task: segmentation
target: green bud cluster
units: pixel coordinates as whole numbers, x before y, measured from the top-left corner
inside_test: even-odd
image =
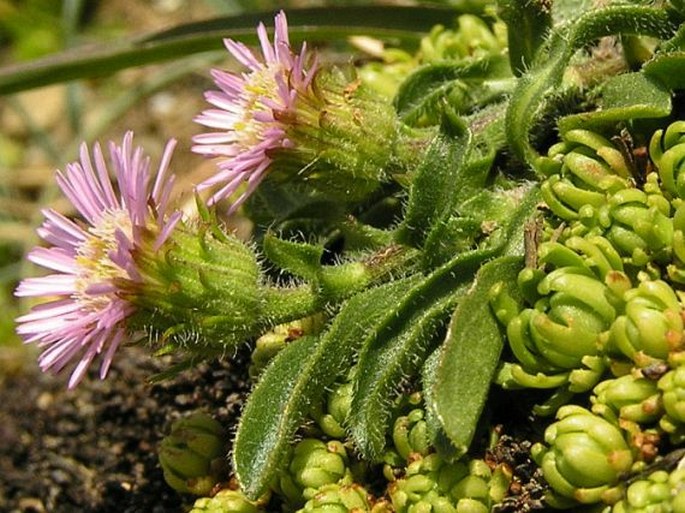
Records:
[[[500,53],[506,50],[507,45],[506,26],[500,21],[495,22],[491,28],[481,17],[469,14],[463,14],[457,18],[455,29],[449,29],[441,25],[436,25],[427,36],[421,40],[419,55],[422,63],[431,63],[445,61],[462,61],[466,59],[476,59]]]
[[[241,491],[227,489],[220,491],[212,497],[204,497],[196,500],[192,508],[188,513],[260,513],[265,511],[261,506],[264,501],[251,501],[244,496]]]
[[[401,457],[407,460],[417,455],[426,456],[431,449],[431,444],[425,419],[425,411],[421,408],[415,408],[406,415],[402,415],[395,420],[392,432],[392,437],[394,448]]]
[[[433,453],[416,459],[407,465],[404,477],[393,482],[387,488],[394,510],[398,513],[434,512],[439,513],[488,513],[492,507],[503,499],[511,481],[511,477],[504,467],[498,466],[493,472],[483,460],[475,459],[453,463],[449,463],[437,454]]]
[[[301,505],[316,495],[318,490],[325,485],[334,484],[349,475],[349,461],[346,450],[341,442],[334,440],[327,442],[312,438],[302,440],[295,445],[289,465],[286,472],[281,473],[277,488],[290,504]]]
[[[634,461],[634,457],[620,429],[612,423],[579,406],[567,405],[559,409],[557,416],[558,420],[546,429],[544,439],[548,446],[541,444],[535,444],[531,451],[533,457],[543,470],[544,476],[554,493],[564,498],[573,500],[583,504],[590,504],[600,502],[618,482],[621,475],[629,471]]]
[[[604,380],[595,387],[591,399],[593,403],[592,411],[617,424],[619,420],[633,422],[639,424],[648,424],[656,422],[663,413],[661,394],[655,381],[642,377],[637,377],[631,373],[618,378]]]
[[[632,482],[625,491],[625,497],[612,506],[611,513],[685,513],[685,468],[674,469],[671,473],[664,470],[658,470],[651,473],[648,477]]]
[[[317,491],[305,504],[297,513],[309,512],[314,513],[356,513],[371,512],[371,507],[368,492],[361,486],[357,484],[342,484],[336,483],[322,486]]]
[[[365,44],[366,40],[357,40],[362,48],[371,51],[381,62],[372,61],[358,68],[358,74],[365,84],[388,99],[394,98],[401,84],[418,66],[448,62],[453,63],[479,59],[505,52],[507,45],[506,26],[499,19],[490,26],[479,17],[471,14],[463,14],[457,17],[455,28],[449,28],[443,25],[436,25],[426,37],[422,38],[418,52],[414,54],[395,48],[383,48],[380,52]],[[459,86],[451,88],[450,100],[460,102],[464,93],[464,83],[460,83]]]
[[[571,130],[563,134],[563,141],[553,146],[541,161],[541,167],[549,176],[541,186],[542,197],[554,216],[548,217],[535,247],[528,247],[534,263],[519,273],[518,287],[525,303],[523,307],[500,289],[492,290],[492,303],[497,316],[506,327],[508,341],[517,362],[505,365],[498,379],[504,386],[560,389],[551,401],[558,405],[575,393],[590,391],[610,368],[618,377],[630,371],[631,367],[644,368],[661,362],[673,366],[685,349],[683,310],[680,300],[670,283],[663,280],[661,276],[671,276],[680,269],[677,247],[682,237],[681,224],[685,227],[685,209],[677,193],[674,165],[684,124],[674,123],[663,136],[660,131],[654,135],[651,146],[659,173],[650,173],[641,188],[635,186],[633,164],[607,138],[585,130]]]
[[[221,425],[209,415],[199,412],[188,417],[182,418],[172,424],[171,431],[161,442],[158,454],[165,481],[174,489],[183,493],[191,493],[197,495],[206,495],[221,478],[222,464],[225,456],[224,449],[224,435]]]
[[[674,438],[674,441],[680,443],[685,442],[685,365],[681,365],[676,368],[666,373],[658,382],[658,387],[662,394],[663,407],[665,411],[665,415],[660,419],[660,427]]]

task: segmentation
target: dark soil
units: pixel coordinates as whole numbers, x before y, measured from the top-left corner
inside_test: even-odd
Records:
[[[8,379],[0,387],[0,511],[30,513],[90,512],[94,513],[175,512],[187,511],[194,498],[179,495],[164,482],[157,458],[157,445],[169,431],[171,422],[189,411],[205,410],[226,426],[227,435],[231,432],[247,389],[247,353],[234,359],[204,364],[161,383],[151,384],[148,378],[167,368],[169,362],[152,358],[140,348],[127,348],[120,351],[106,380],[97,379],[96,370],[73,391],[66,391],[66,378],[53,378],[34,370]]]

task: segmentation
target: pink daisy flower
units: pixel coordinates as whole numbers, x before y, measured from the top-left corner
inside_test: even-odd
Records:
[[[99,144],[93,145],[93,159],[84,143],[80,150],[80,161],[69,164],[64,173],[58,171],[56,178],[59,186],[84,219],[85,223],[71,220],[51,209],[43,210],[45,220],[38,233],[51,247],[35,247],[28,255],[31,262],[55,272],[46,276],[24,279],[14,293],[20,297],[40,297],[48,300],[17,320],[17,331],[27,343],[35,343],[44,349],[38,361],[42,370],[58,372],[72,362],[76,362],[68,384],[71,389],[81,381],[94,358],[101,353],[100,378],[105,378],[117,348],[129,335],[126,322],[136,308],[121,295],[123,283],[141,281],[131,252],[143,248],[143,238],[154,237],[153,250],[159,249],[180,219],[180,211],[168,215],[170,194],[174,178],[166,173],[175,144],[174,139],[167,143],[159,168],[155,175],[150,174],[150,160],[140,147],[132,148],[133,132],[127,132],[120,147],[110,142],[110,164],[119,192],[115,192],[109,174],[108,167]]]
[[[217,173],[197,186],[198,191],[219,186],[209,201],[210,205],[231,196],[242,183],[247,183],[247,188],[232,204],[230,211],[237,209],[255,189],[264,178],[272,163],[274,153],[291,148],[295,145],[288,135],[288,124],[296,120],[298,105],[310,96],[312,81],[317,71],[316,58],[310,58],[305,43],[298,54],[293,53],[290,45],[286,15],[281,11],[275,16],[275,33],[272,45],[264,25],[260,24],[257,30],[262,56],[258,57],[242,43],[229,39],[223,40],[227,50],[249,70],[239,75],[218,70],[212,70],[213,79],[220,90],[206,92],[205,97],[215,108],[204,111],[195,121],[216,131],[195,136],[192,151],[211,157],[220,157]]]

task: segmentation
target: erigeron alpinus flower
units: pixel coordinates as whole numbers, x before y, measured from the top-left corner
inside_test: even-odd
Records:
[[[36,247],[27,255],[31,262],[55,272],[46,276],[23,279],[15,291],[16,296],[42,298],[47,302],[34,307],[30,313],[17,319],[17,331],[27,343],[35,343],[44,349],[38,360],[43,371],[59,372],[69,364],[76,362],[68,384],[70,389],[80,382],[94,358],[101,354],[100,377],[105,377],[119,345],[130,336],[126,321],[137,309],[120,294],[121,283],[140,281],[132,252],[141,246],[144,237],[153,239],[152,247],[157,248],[166,240],[180,218],[180,212],[170,213],[169,202],[173,179],[167,172],[175,141],[167,143],[157,173],[150,173],[150,160],[140,147],[132,148],[133,132],[127,132],[120,147],[111,142],[109,146],[110,162],[109,169],[100,146],[95,143],[91,155],[85,143],[80,147],[80,160],[67,165],[65,173],[57,172],[57,184],[83,218],[83,222],[72,220],[51,209],[43,210],[45,220],[38,233],[50,247]],[[114,190],[109,172],[113,173],[118,192]]]
[[[262,60],[242,43],[229,39],[223,40],[227,50],[250,71],[239,75],[214,69],[211,74],[220,91],[209,91],[205,93],[206,100],[217,108],[205,111],[195,119],[200,124],[219,131],[197,135],[194,140],[193,152],[223,159],[218,163],[219,172],[199,185],[198,190],[221,185],[209,202],[213,203],[232,195],[243,182],[247,182],[247,188],[233,204],[232,209],[237,208],[261,182],[273,160],[272,153],[277,150],[292,147],[293,143],[288,137],[285,120],[294,116],[299,97],[307,93],[317,70],[316,59],[309,56],[305,42],[298,54],[294,54],[290,45],[286,15],[280,11],[275,18],[275,30],[273,46],[263,23],[259,24],[257,31],[262,53]]]
[[[281,12],[276,15],[273,43],[269,39],[265,26],[261,23],[257,30],[262,55],[258,56],[243,44],[229,39],[224,40],[227,49],[248,71],[238,74],[213,69],[212,75],[219,90],[206,92],[205,97],[214,108],[206,110],[195,119],[198,123],[213,130],[194,137],[193,152],[217,158],[218,172],[197,186],[198,190],[213,189],[210,205],[230,196],[232,203],[229,213],[238,208],[268,175],[305,183],[331,200],[346,202],[362,200],[389,175],[396,147],[399,122],[391,104],[363,85],[361,81],[335,68],[319,66],[315,55],[303,44],[299,52],[294,52],[290,45],[286,15]],[[234,195],[244,183],[246,187],[236,199]]]

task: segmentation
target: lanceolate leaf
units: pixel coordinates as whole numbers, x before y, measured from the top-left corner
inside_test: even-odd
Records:
[[[263,243],[263,249],[267,258],[281,268],[295,275],[306,279],[313,280],[317,278],[321,267],[321,258],[324,251],[324,247],[305,243],[300,243],[284,240],[271,233],[267,233],[264,238]]]
[[[369,290],[356,296],[345,304],[328,331],[319,338],[303,338],[287,346],[267,368],[248,400],[239,424],[233,450],[234,469],[244,491],[249,497],[256,498],[265,492],[270,482],[285,462],[287,450],[312,403],[320,398],[326,388],[350,367],[352,358],[367,335],[378,329],[378,325],[420,278],[408,278],[395,281]]]
[[[403,380],[417,373],[425,356],[431,348],[430,339],[438,331],[444,310],[473,278],[480,264],[495,254],[496,250],[479,250],[459,255],[438,269],[412,288],[407,288],[404,297],[386,312],[385,318],[380,321],[377,328],[364,339],[355,374],[355,392],[349,422],[352,436],[360,452],[367,458],[374,459],[380,455],[385,443],[385,435],[390,417],[390,397],[393,391]]]
[[[80,48],[26,64],[0,69],[0,95],[69,80],[105,75],[126,68],[173,59],[197,53],[222,49],[222,38],[231,38],[249,43],[256,43],[255,26],[261,21],[268,25],[274,19],[273,11],[217,18],[188,24],[154,34],[93,48]],[[299,9],[289,9],[287,13],[290,25],[289,33],[292,41],[316,41],[346,38],[355,35],[368,34],[380,39],[418,42],[432,26],[454,17],[462,11],[449,7],[389,6],[354,6]]]
[[[350,424],[353,437],[360,452],[366,457],[373,460],[380,456],[385,445],[385,439],[391,417],[390,400],[401,381],[416,374],[426,356],[435,346],[439,331],[446,321],[450,311],[455,305],[460,292],[458,288],[452,294],[442,298],[426,309],[417,310],[414,314],[406,317],[402,326],[394,331],[390,326],[386,332],[379,332],[361,354],[356,367],[355,380],[355,393],[352,406]]]
[[[442,351],[433,390],[428,396],[435,402],[431,407],[437,415],[447,435],[461,455],[465,453],[470,445],[498,364],[503,342],[497,321],[489,308],[489,290],[498,282],[515,285],[517,275],[523,266],[523,258],[515,256],[504,256],[487,263],[481,267],[471,288],[461,299],[452,319]]]
[[[471,132],[465,126],[461,133],[455,136],[441,132],[433,140],[413,180],[404,221],[398,233],[399,241],[418,247],[422,245],[427,234],[435,223],[449,216],[453,206],[458,199],[459,193],[472,190],[474,178],[462,172],[471,141]]]

